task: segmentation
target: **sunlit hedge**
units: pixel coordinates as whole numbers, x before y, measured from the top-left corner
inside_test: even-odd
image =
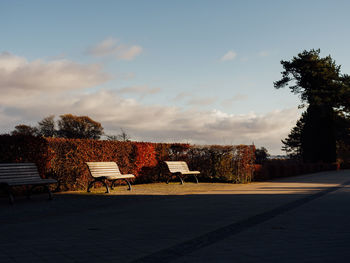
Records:
[[[235,146],[201,146],[185,144],[148,143],[144,142],[128,142],[93,140],[77,139],[45,138],[26,136],[18,136],[0,135],[0,162],[32,162],[36,163],[42,176],[55,178],[59,181],[58,190],[71,190],[86,189],[88,183],[91,179],[85,161],[116,161],[122,173],[131,173],[136,175],[135,183],[161,182],[166,180],[169,175],[167,168],[164,163],[165,160],[185,160],[189,165],[190,169],[202,171],[199,180],[208,182],[219,181],[224,182],[243,183],[252,181],[255,147],[243,145]]]

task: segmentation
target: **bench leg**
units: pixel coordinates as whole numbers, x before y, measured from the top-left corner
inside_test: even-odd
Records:
[[[199,182],[197,176],[194,174],[192,174],[194,178],[196,183],[198,184]],[[187,179],[187,176],[189,176],[189,175],[185,175]]]
[[[31,187],[28,186],[27,188],[27,192],[26,193],[27,199],[31,199],[31,195],[33,191],[34,188],[38,186],[35,185]]]
[[[182,178],[179,173],[175,173],[175,174],[180,180],[180,184],[183,185],[184,184],[184,180]],[[166,183],[168,184],[171,178],[169,178]]]
[[[107,184],[105,179],[99,179],[95,180],[89,183],[87,190],[87,192],[90,192],[90,188],[92,187],[94,183],[99,182],[100,182],[105,186],[106,190],[105,194],[106,193],[110,193],[109,189],[108,184]]]
[[[34,185],[31,187],[27,187],[26,196],[27,194],[27,199],[31,199],[31,195],[34,189],[34,188],[42,186],[44,189],[48,194],[49,200],[53,200],[53,196],[51,191],[49,187],[50,186],[46,184],[44,185]]]
[[[131,188],[131,184],[130,184],[129,180],[125,179],[123,179],[128,185],[128,190],[129,190],[133,189]],[[114,190],[115,183],[118,179],[114,180],[113,180],[111,185],[110,188],[112,190]]]
[[[28,186],[26,186],[26,195],[27,199],[31,199],[31,193],[32,189],[31,191],[32,188]]]
[[[128,189],[130,192],[131,188],[131,185],[129,181],[130,180],[124,179],[128,185]]]
[[[53,196],[51,191],[48,185],[44,185],[45,190],[48,192],[49,200],[53,200]]]
[[[0,184],[0,189],[7,193],[7,194],[9,198],[9,202],[11,205],[14,204],[14,197],[12,193],[12,189],[11,186],[8,185],[4,183],[2,184]]]
[[[115,183],[117,180],[118,179],[114,180],[113,180],[110,187],[111,190],[114,190]]]
[[[110,193],[108,185],[104,179],[102,182],[104,185],[106,189],[106,192],[104,193]]]
[[[183,185],[184,184],[184,180],[181,176],[179,172],[177,175],[180,180],[180,184]]]
[[[14,203],[14,197],[12,192],[12,188],[9,186],[7,186],[6,189],[7,192],[9,197],[9,202],[12,206]]]
[[[91,182],[88,184],[87,192],[89,193],[90,191],[91,186],[92,187],[95,182],[95,180]]]

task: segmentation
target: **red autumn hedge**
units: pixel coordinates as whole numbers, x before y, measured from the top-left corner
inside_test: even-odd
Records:
[[[18,136],[0,135],[0,162],[33,162],[37,164],[43,177],[51,176],[59,181],[59,190],[69,190],[86,189],[87,183],[91,180],[85,162],[90,161],[116,161],[122,173],[132,173],[136,175],[135,183],[141,183],[165,181],[169,174],[164,164],[164,160],[183,160],[188,162],[190,169],[201,170],[200,181],[248,182],[252,180],[255,146],[194,146],[187,144],[177,144],[134,142],[102,141],[98,140],[51,138],[42,138],[27,136]]]

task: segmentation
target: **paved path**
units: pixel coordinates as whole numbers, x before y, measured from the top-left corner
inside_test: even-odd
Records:
[[[55,195],[55,201],[46,201],[44,196],[36,196],[30,201],[18,197],[14,206],[10,206],[4,198],[0,198],[0,262],[178,262],[347,262],[350,257],[350,171],[327,172],[246,185],[218,184],[155,184],[134,186],[133,192],[128,192],[124,186],[119,187],[109,195],[101,194],[102,190],[89,195],[75,192]]]

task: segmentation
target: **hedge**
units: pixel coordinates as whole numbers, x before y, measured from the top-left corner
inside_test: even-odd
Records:
[[[253,176],[255,147],[246,145],[230,146],[201,146],[175,143],[171,144],[163,143],[133,142],[126,142],[80,139],[44,138],[28,136],[20,136],[0,135],[0,162],[35,162],[42,177],[52,177],[59,181],[57,191],[86,189],[88,183],[91,179],[85,161],[116,161],[122,173],[132,173],[136,175],[135,183],[161,182],[166,180],[169,175],[164,163],[165,160],[185,160],[189,165],[190,169],[201,171],[199,181],[214,182],[226,182],[241,183],[250,182]]]
[[[337,170],[341,169],[337,163],[304,163],[300,161],[292,160],[267,160],[262,165],[258,164],[254,164],[254,181],[263,181],[277,178],[294,176],[299,175],[324,171]]]

